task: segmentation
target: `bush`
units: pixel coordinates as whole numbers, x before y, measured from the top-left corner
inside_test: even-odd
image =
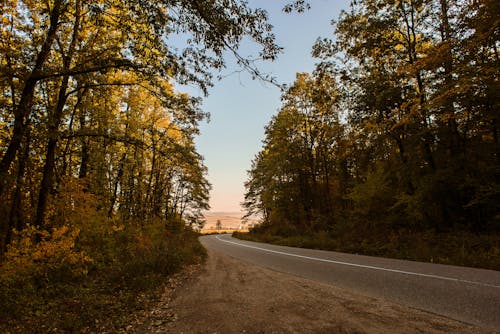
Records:
[[[0,268],[0,332],[9,332],[14,328],[14,332],[31,332],[35,327],[41,332],[50,332],[54,327],[69,332],[78,332],[85,328],[96,329],[96,320],[109,323],[112,331],[117,329],[130,311],[138,307],[138,296],[152,291],[163,283],[169,275],[181,269],[184,265],[196,263],[204,259],[206,255],[196,233],[184,227],[171,229],[165,221],[159,220],[141,223],[123,222],[102,218],[80,222],[80,227],[63,225],[46,231],[30,226],[15,236],[15,241],[10,245]]]

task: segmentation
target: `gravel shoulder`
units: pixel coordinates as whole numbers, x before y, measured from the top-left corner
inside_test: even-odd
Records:
[[[149,333],[321,333],[485,333],[481,329],[430,313],[406,307],[385,301],[364,296],[333,286],[277,272],[239,261],[227,256],[208,250],[208,259],[205,265],[190,270],[173,281],[154,305],[135,317],[136,321],[125,328],[122,332]]]

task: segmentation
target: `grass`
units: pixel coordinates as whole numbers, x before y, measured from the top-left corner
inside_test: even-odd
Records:
[[[363,231],[357,234],[353,231],[339,235],[332,235],[326,232],[321,232],[305,235],[282,236],[256,232],[244,233],[235,232],[232,236],[244,240],[262,242],[286,246],[327,250],[366,255],[445,264],[480,268],[496,270],[500,270],[500,235],[478,235],[466,232],[436,233],[432,231],[418,232],[406,230],[401,230],[388,233],[373,231]]]

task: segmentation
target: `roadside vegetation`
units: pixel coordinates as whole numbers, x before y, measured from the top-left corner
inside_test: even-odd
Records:
[[[184,227],[182,222],[151,222],[147,227],[130,223],[126,226],[112,223],[104,225],[102,221],[91,229],[80,229],[69,227],[54,228],[51,232],[38,231],[34,228],[25,229],[16,238],[16,242],[12,243],[2,263],[0,275],[0,333],[66,332],[115,332],[124,327],[132,311],[144,308],[148,300],[160,292],[159,288],[167,282],[169,276],[177,272],[187,265],[199,263],[205,259],[206,252],[198,240],[198,234]],[[41,240],[35,243],[33,239],[35,233],[39,233]]]
[[[277,245],[334,251],[365,255],[444,264],[482,268],[487,269],[500,270],[500,236],[486,234],[480,235],[472,234],[466,231],[450,233],[436,233],[432,231],[425,231],[419,232],[399,230],[388,231],[380,230],[347,231],[341,234],[323,231],[314,233],[287,235],[272,233],[267,230],[258,227],[247,232],[233,232],[234,237],[245,240],[269,243]]]
[[[500,67],[498,16],[498,1],[399,1],[372,0],[352,3],[350,11],[343,12],[334,25],[335,39],[318,39],[312,50],[319,61],[313,73],[298,73],[295,81],[282,94],[282,107],[267,126],[262,150],[254,158],[246,185],[245,206],[249,215],[261,215],[262,223],[247,234],[235,234],[240,237],[276,243],[499,269],[500,241],[499,129]]]

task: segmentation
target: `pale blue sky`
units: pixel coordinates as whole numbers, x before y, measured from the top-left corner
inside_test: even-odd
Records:
[[[201,134],[196,140],[199,153],[205,158],[205,163],[209,170],[208,178],[213,187],[210,202],[212,212],[238,212],[243,210],[240,205],[244,197],[244,183],[253,158],[261,149],[264,136],[264,127],[280,107],[280,92],[277,87],[254,80],[246,73],[233,74],[218,82],[209,91],[209,96],[204,99],[202,109],[212,114],[210,123],[201,123]],[[264,72],[274,75],[280,83],[292,84],[297,72],[312,72],[316,60],[310,56],[312,46],[318,37],[332,37],[333,30],[330,20],[337,19],[341,9],[348,9],[349,0],[310,0],[312,9],[302,14],[286,14],[282,12],[283,6],[290,1],[276,0],[250,0],[250,6],[263,8],[268,11],[270,23],[274,25],[278,45],[284,47],[284,52],[276,61],[263,63],[258,67]],[[244,55],[256,52],[250,43],[245,43],[240,51]],[[228,57],[228,68],[224,73],[232,73],[236,68]]]

